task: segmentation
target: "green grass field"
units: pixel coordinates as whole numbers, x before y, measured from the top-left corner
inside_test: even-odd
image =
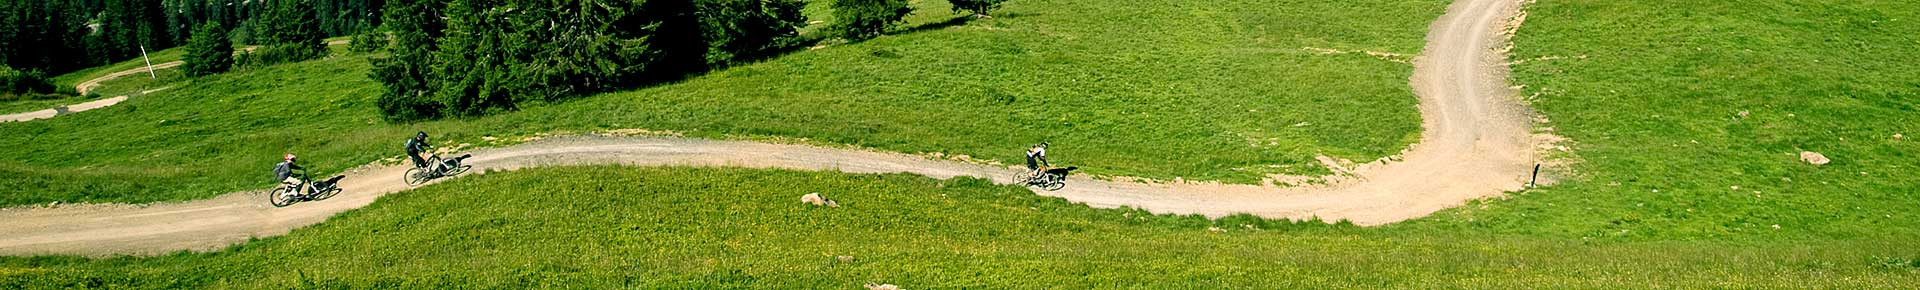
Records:
[[[1252,183],[1271,173],[1320,174],[1315,154],[1367,161],[1398,152],[1417,138],[1419,121],[1407,82],[1410,65],[1359,55],[1323,55],[1305,48],[1363,49],[1415,54],[1422,44],[1426,25],[1441,12],[1443,1],[1297,1],[1282,5],[1253,1],[1230,1],[1205,5],[1163,0],[1116,5],[1067,1],[1028,1],[1008,5],[998,17],[954,25],[944,3],[925,5],[898,34],[860,43],[829,45],[672,84],[588,97],[490,117],[397,125],[378,121],[373,100],[381,88],[366,77],[367,56],[344,56],[207,77],[104,110],[23,124],[0,124],[0,140],[19,145],[0,148],[0,205],[56,202],[148,202],[199,198],[271,185],[267,171],[282,153],[293,152],[325,173],[400,155],[399,143],[415,130],[427,130],[450,142],[478,142],[481,136],[515,136],[562,131],[633,128],[680,131],[694,137],[725,138],[783,137],[901,152],[940,152],[1015,163],[1026,144],[1052,141],[1054,160],[1100,174]]]
[[[103,97],[127,95],[134,95],[144,91],[177,85],[183,82],[191,80],[180,67],[154,70],[151,74],[142,74],[123,77],[101,82],[99,86],[92,89],[91,93],[95,93]]]
[[[1423,224],[1362,228],[1315,223],[1285,224],[1237,217],[1213,221],[1197,217],[1153,216],[1129,210],[1098,210],[975,179],[937,180],[911,175],[873,175],[734,169],[581,167],[537,169],[470,177],[388,196],[371,206],[345,213],[326,223],[214,253],[92,260],[73,258],[0,258],[0,288],[21,289],[77,287],[194,288],[438,287],[503,288],[553,287],[776,288],[852,288],[871,281],[909,288],[1575,288],[1875,288],[1920,283],[1919,266],[1877,257],[1914,257],[1920,250],[1882,244],[1698,241],[1595,243],[1578,239],[1469,234]],[[820,208],[798,203],[799,195],[819,191],[840,202],[841,208]]]
[[[34,100],[20,100],[0,102],[0,114],[5,114],[22,113],[48,109],[56,106],[67,105],[81,101],[88,100],[81,98],[60,98],[58,99]]]
[[[1892,2],[1858,1],[1838,3],[1689,1],[1650,3],[1611,1],[1544,1],[1537,4],[1517,37],[1514,59],[1567,58],[1514,65],[1516,83],[1524,84],[1535,108],[1551,119],[1554,131],[1575,141],[1569,146],[1579,158],[1575,180],[1508,199],[1464,207],[1423,222],[1498,233],[1636,240],[1678,238],[1777,237],[1781,239],[1873,239],[1896,241],[1910,249],[1920,245],[1911,239],[1920,234],[1920,176],[1914,176],[1920,157],[1920,140],[1893,138],[1920,131],[1920,61],[1920,44],[1910,36],[1920,34],[1920,7]],[[1835,161],[1819,167],[1798,161],[1801,150],[1822,152]]]
[[[143,258],[0,258],[0,289],[133,286],[153,288],[416,287],[503,287],[847,288],[871,281],[913,288],[1907,288],[1920,282],[1920,187],[1914,172],[1920,82],[1920,9],[1903,2],[1550,1],[1535,3],[1513,51],[1515,82],[1557,135],[1570,137],[1571,176],[1557,185],[1475,202],[1424,218],[1381,227],[1147,215],[1138,211],[1093,209],[974,179],[936,180],[916,176],[705,168],[572,167],[473,176],[396,194],[313,227],[215,252]],[[1057,158],[1113,174],[1242,180],[1258,174],[1232,169],[1253,164],[1296,165],[1314,152],[1359,159],[1395,151],[1418,134],[1404,65],[1361,56],[1312,54],[1299,47],[1417,52],[1422,31],[1443,3],[1195,3],[1150,1],[1118,7],[1044,1],[1012,2],[1002,17],[801,52],[673,84],[596,96],[490,117],[399,125],[381,124],[370,106],[378,87],[361,76],[368,67],[364,57],[341,57],[213,77],[97,113],[0,126],[0,159],[0,205],[76,200],[130,202],[190,199],[267,184],[266,169],[282,151],[297,150],[320,171],[336,171],[395,154],[404,136],[422,128],[459,140],[610,128],[667,129],[716,138],[793,137],[907,152],[943,151],[1009,161],[1028,140],[1053,139]],[[836,210],[802,206],[795,199],[808,192],[824,192],[845,206]],[[1824,152],[1834,163],[1816,167],[1796,160],[1799,150]],[[1248,146],[1239,129],[1263,132],[1280,146]],[[942,11],[922,11],[915,24],[944,22]],[[1134,21],[1116,31],[1113,18]]]
[[[67,87],[72,87],[79,83],[117,72],[144,67],[148,64],[148,60],[137,58],[118,62],[103,66],[80,70],[53,77],[52,81],[56,86]],[[153,64],[158,64],[181,60],[186,52],[183,47],[150,52],[148,56]]]

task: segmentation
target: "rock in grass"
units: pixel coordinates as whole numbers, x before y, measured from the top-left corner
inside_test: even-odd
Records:
[[[821,195],[820,193],[815,192],[802,196],[801,201],[804,203],[819,206],[824,206],[832,208],[838,208],[837,202],[836,202]]]
[[[1808,151],[1804,151],[1800,153],[1800,159],[1805,162],[1815,165],[1825,165],[1831,162],[1831,160],[1822,154],[1820,153]]]
[[[870,290],[898,290],[901,288],[892,284],[882,284],[868,283],[863,286]]]
[[[804,203],[811,204],[817,206],[821,206],[825,205],[825,198],[816,192],[814,193],[806,194],[801,197],[801,201]]]
[[[854,261],[856,259],[852,256],[848,256],[843,255],[839,256],[836,256],[836,260],[840,262],[841,263],[850,263]]]
[[[1903,135],[1897,133],[1892,136],[1894,140],[1899,140],[1903,139]]]

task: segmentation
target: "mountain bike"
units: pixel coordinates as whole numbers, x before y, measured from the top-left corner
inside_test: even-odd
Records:
[[[466,172],[471,169],[471,165],[462,164],[463,160],[471,157],[470,153],[449,159],[442,160],[439,156],[430,156],[425,164],[429,164],[429,168],[423,168],[417,167],[408,170],[403,177],[403,181],[410,186],[418,186],[434,179],[448,177],[460,174]]]
[[[293,184],[287,183],[270,191],[268,197],[271,204],[276,207],[283,207],[300,202],[323,200],[334,196],[343,191],[337,185],[338,181],[344,178],[344,176],[337,176],[318,182],[314,182],[308,179],[305,173],[301,173],[298,178],[306,185],[307,192],[303,193],[299,192],[300,187]]]
[[[1070,167],[1072,166],[1064,168],[1056,168],[1044,170],[1039,174],[1034,174],[1030,171],[1022,171],[1015,174],[1012,180],[1027,186],[1034,187],[1050,191],[1055,191],[1064,188],[1067,175],[1078,167]]]

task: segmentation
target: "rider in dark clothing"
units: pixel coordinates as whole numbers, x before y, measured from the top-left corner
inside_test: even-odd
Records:
[[[299,193],[303,183],[293,171],[306,169],[296,164],[296,155],[289,153],[284,156],[284,161],[275,165],[274,171],[276,178],[285,184],[294,188],[293,193]]]
[[[421,154],[432,148],[428,141],[428,135],[423,131],[417,133],[415,137],[408,140],[405,144],[405,149],[407,154],[411,159],[417,168],[426,168],[428,165]]]

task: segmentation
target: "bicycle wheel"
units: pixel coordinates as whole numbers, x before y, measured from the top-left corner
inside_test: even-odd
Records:
[[[1010,184],[1030,184],[1031,176],[1029,172],[1022,171],[1015,173],[1010,181]]]
[[[460,166],[449,169],[447,173],[444,174],[444,176],[452,176],[461,174],[470,170],[472,166],[468,165],[460,165]]]
[[[1052,180],[1052,181],[1042,186],[1041,188],[1050,191],[1056,191],[1063,188],[1067,184],[1062,180]]]
[[[403,179],[407,185],[416,186],[422,184],[430,179],[428,173],[424,170],[420,168],[414,168],[407,170],[403,178]]]
[[[281,186],[269,192],[268,198],[271,204],[276,207],[284,207],[292,204],[296,202],[293,194],[288,193],[288,191],[293,190],[286,186]]]
[[[342,191],[337,185],[333,187],[321,192],[316,193],[307,200],[313,201],[317,201],[327,199],[336,195]]]

